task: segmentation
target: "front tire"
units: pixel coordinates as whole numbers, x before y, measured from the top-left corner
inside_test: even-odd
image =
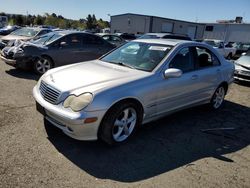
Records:
[[[226,93],[226,91],[225,87],[221,85],[221,86],[218,87],[215,92],[210,102],[210,107],[215,110],[220,108],[222,105],[223,104]]]
[[[53,67],[52,61],[49,57],[43,56],[45,57],[41,57],[37,59],[34,63],[34,70],[37,74],[41,75],[45,73],[47,71]]]
[[[141,123],[142,119],[142,113],[139,109],[134,103],[128,102],[129,103],[124,103],[118,104],[114,106],[108,111],[103,120],[100,129],[100,137],[102,140],[110,145],[119,144],[127,141],[135,132],[137,128]]]

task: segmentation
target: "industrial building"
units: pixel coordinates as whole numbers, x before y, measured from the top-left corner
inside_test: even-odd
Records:
[[[210,39],[216,39],[221,40],[227,42],[237,42],[250,43],[250,24],[238,23],[206,23],[206,26],[204,31],[203,38]]]
[[[124,14],[111,16],[111,32],[113,33],[118,32],[129,33],[140,34],[153,32],[157,33],[158,32],[166,32],[180,34],[186,34],[192,38],[193,39],[202,38],[205,26],[204,24],[197,23],[178,20],[153,16],[135,14],[127,13],[128,14]]]
[[[153,33],[165,32],[179,34],[186,34],[193,39],[213,39],[222,40],[226,42],[250,42],[250,24],[242,23],[242,17],[238,17],[234,20],[224,20],[216,21],[220,23],[198,23],[159,17],[146,15],[128,13],[124,14],[111,16],[111,32],[114,33],[118,32],[139,34],[148,33],[155,32]]]

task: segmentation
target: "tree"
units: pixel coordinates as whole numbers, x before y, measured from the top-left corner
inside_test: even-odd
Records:
[[[34,24],[37,25],[44,25],[44,20],[42,16],[38,15],[37,16],[34,21]]]
[[[14,21],[15,23],[13,24],[21,26],[24,25],[24,20],[22,15],[17,15],[15,20]]]
[[[87,29],[96,29],[97,25],[97,21],[96,20],[95,15],[91,16],[90,13],[86,19],[87,20],[86,23]]]
[[[0,16],[6,16],[6,15],[3,11],[2,13],[1,11]]]

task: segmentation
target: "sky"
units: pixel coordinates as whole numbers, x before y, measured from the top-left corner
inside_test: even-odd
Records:
[[[215,22],[216,20],[233,19],[237,16],[243,16],[243,21],[250,23],[250,0],[173,0],[69,0],[0,0],[0,12],[15,14],[30,14],[34,15],[48,13],[55,13],[69,19],[75,19],[86,18],[88,14],[94,14],[98,18],[109,21],[109,15],[114,15],[128,13],[144,14],[149,15],[196,22]]]

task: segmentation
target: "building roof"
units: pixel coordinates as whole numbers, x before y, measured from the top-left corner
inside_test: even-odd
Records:
[[[145,15],[132,13],[123,13],[125,14],[113,15],[111,17],[125,16],[128,15],[140,16],[149,17],[163,19],[174,21],[185,22],[185,23],[194,24],[205,25],[202,23],[200,23],[187,21],[174,19],[162,17],[149,15]]]

